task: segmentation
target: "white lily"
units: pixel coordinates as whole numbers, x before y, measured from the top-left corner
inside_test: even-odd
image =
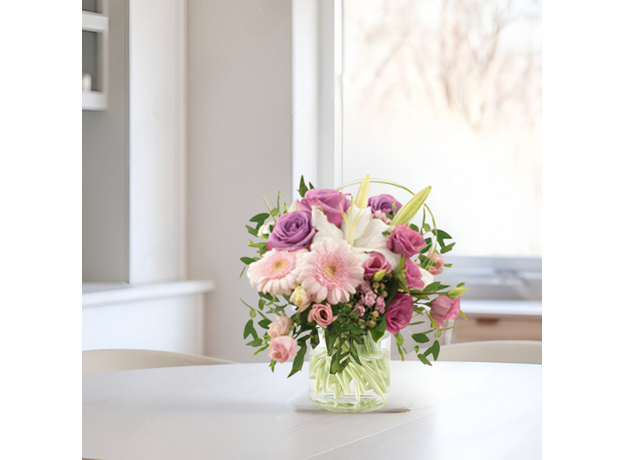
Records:
[[[387,238],[382,234],[391,228],[379,219],[373,218],[369,207],[361,209],[352,203],[348,212],[344,214],[341,229],[328,221],[326,216],[319,207],[312,207],[312,224],[317,230],[313,240],[313,245],[326,238],[330,238],[336,241],[346,241],[354,251],[369,254],[373,252],[378,252],[384,255],[394,270],[398,264],[400,256],[389,250],[386,245]]]

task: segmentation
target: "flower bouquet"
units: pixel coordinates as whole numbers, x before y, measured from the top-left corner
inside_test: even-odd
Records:
[[[431,186],[415,194],[404,187],[384,180],[371,179],[367,177],[336,189],[316,189],[301,178],[299,191],[301,198],[287,207],[278,193],[276,207],[264,199],[269,212],[251,217],[247,230],[260,241],[249,240],[249,246],[257,250],[257,257],[241,257],[251,284],[256,286],[260,297],[257,308],[246,303],[251,317],[244,327],[244,338],[253,337],[247,345],[258,348],[256,354],[268,348],[271,368],[294,358],[289,377],[302,369],[306,352],[310,345],[309,390],[311,402],[322,409],[345,412],[360,412],[378,409],[388,402],[390,379],[390,334],[394,335],[401,358],[407,352],[402,331],[408,326],[429,322],[431,330],[410,335],[416,343],[415,352],[422,363],[431,365],[430,358],[437,359],[440,348],[439,339],[444,329],[444,321],[453,319],[460,313],[460,296],[467,290],[462,283],[451,289],[433,279],[447,267],[443,255],[452,249],[451,236],[439,228],[426,202]],[[390,184],[408,191],[414,196],[404,206],[389,194],[368,197],[370,183]],[[360,183],[355,197],[339,190]],[[426,350],[421,351],[418,344],[429,343],[432,332],[434,341]],[[420,226],[411,222],[422,207]],[[264,331],[256,332],[255,320]]]

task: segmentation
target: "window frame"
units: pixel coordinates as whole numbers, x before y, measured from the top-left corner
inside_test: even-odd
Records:
[[[293,4],[293,198],[298,196],[299,180],[302,174],[318,188],[335,188],[343,185],[343,144],[342,81],[343,59],[342,39],[343,19],[343,0],[300,0]],[[462,298],[469,300],[542,302],[542,257],[522,257],[457,256],[450,254],[444,260],[453,265],[452,269],[440,275],[439,280],[447,284],[454,285],[464,281],[470,289]]]

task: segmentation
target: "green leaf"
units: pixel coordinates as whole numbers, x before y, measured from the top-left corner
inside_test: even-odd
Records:
[[[412,334],[411,336],[413,340],[419,343],[425,343],[429,342],[430,339],[428,338],[426,334],[422,333],[418,333],[416,334]]]
[[[444,267],[451,268],[453,264],[449,263],[444,264]]]
[[[361,366],[362,366],[362,364],[359,358],[359,353],[358,355],[357,347],[355,341],[351,341],[350,349],[351,357],[353,358],[355,362]]]
[[[438,340],[436,340],[431,348],[432,348],[433,351],[432,351],[434,359],[435,360],[437,361],[439,355],[440,349],[440,345]]]
[[[444,246],[444,247],[440,249],[440,253],[443,254],[444,254],[450,251],[456,243],[451,243],[450,245]]]
[[[246,227],[248,231],[248,233],[256,237],[258,236],[258,230],[248,225],[246,225]]]
[[[276,362],[275,360],[271,360],[269,367],[271,368],[272,372],[274,372],[274,369]]]
[[[259,337],[257,337],[252,341],[247,343],[246,345],[256,347],[262,345],[263,341],[263,339]]]
[[[244,264],[248,265],[256,261],[258,259],[254,258],[246,257],[241,257],[240,259]]]
[[[258,349],[254,354],[254,356],[265,350],[269,347],[269,344],[266,344],[266,345]]]
[[[258,322],[258,324],[259,326],[265,329],[268,329],[269,325],[273,322],[271,320],[267,319],[263,319]]]
[[[443,247],[447,246],[446,245],[444,241],[446,239],[451,239],[452,237],[447,233],[442,230],[438,229],[434,229],[432,234],[436,235],[436,238],[439,244]]]
[[[372,337],[375,342],[377,342],[382,338],[385,333],[386,327],[386,316],[384,315],[374,328],[370,329],[370,332]]]
[[[464,320],[468,320],[468,319],[464,313],[464,312],[460,310],[460,314],[463,318]]]
[[[246,338],[250,335],[251,335],[255,338],[254,339],[258,338],[258,337],[253,324],[253,319],[250,319],[246,324],[244,330],[244,338]]]
[[[336,327],[331,327],[326,329],[325,334],[325,338],[326,346],[328,354],[330,354],[333,349],[334,345],[335,342],[338,336],[338,332]]]
[[[311,182],[307,183],[309,184],[309,189],[312,190],[315,188]]]
[[[423,232],[426,233],[431,232],[431,228],[429,224],[425,223],[422,227]]]
[[[250,309],[249,312],[250,316],[252,319],[256,317],[256,311],[252,309]]]
[[[250,219],[250,222],[254,222],[260,225],[260,226],[264,223],[266,219],[270,217],[271,216],[267,213],[261,213],[256,215]]]
[[[411,229],[419,233],[420,233],[419,227],[418,226],[414,224],[410,224],[409,227]]]
[[[304,176],[302,175],[301,177],[299,189],[298,191],[301,197],[303,198],[308,190],[308,188],[305,184]]]
[[[290,377],[301,370],[304,360],[307,349],[307,347],[304,343],[299,349],[294,359],[292,369],[288,377]]]
[[[432,366],[432,364],[427,359],[424,355],[419,353],[417,356],[420,360],[422,362],[427,365]]]
[[[258,308],[261,310],[263,310],[264,306],[266,305],[266,301],[262,299],[259,299],[258,304]]]
[[[426,321],[417,321],[419,322],[415,322],[408,324],[411,325],[409,326],[422,324]]]

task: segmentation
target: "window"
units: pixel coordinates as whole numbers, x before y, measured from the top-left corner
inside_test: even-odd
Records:
[[[516,300],[541,300],[541,6],[539,2],[512,0],[451,0],[447,1],[379,0],[342,0],[342,43],[336,43],[342,54],[342,113],[337,125],[342,127],[342,149],[334,153],[341,158],[341,183],[361,178],[366,174],[393,180],[417,191],[431,184],[432,192],[428,200],[442,228],[452,235],[457,244],[447,261],[455,265],[446,277],[449,282],[465,281],[473,287],[465,297]],[[375,185],[375,192],[392,194],[403,203],[409,199],[409,193],[389,186]]]

